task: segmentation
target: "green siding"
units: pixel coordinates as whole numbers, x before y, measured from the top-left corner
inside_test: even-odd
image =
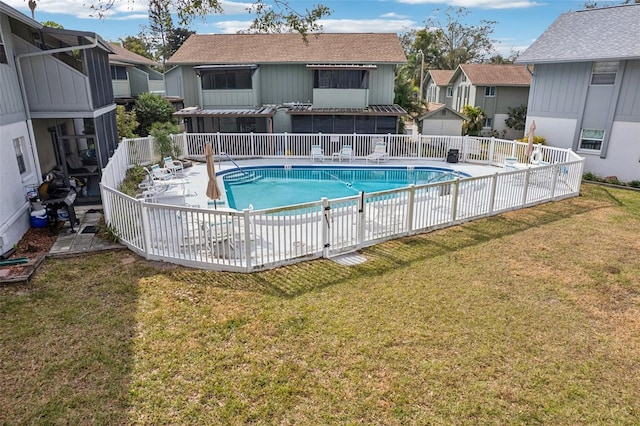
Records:
[[[260,85],[263,104],[280,104],[292,102],[306,103],[312,101],[313,95],[313,71],[309,69],[303,64],[280,64],[276,65],[260,65]]]

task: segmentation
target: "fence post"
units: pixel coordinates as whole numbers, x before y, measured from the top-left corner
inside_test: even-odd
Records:
[[[220,153],[221,152],[220,141],[221,137],[220,132],[217,132],[216,135],[216,152]]]
[[[250,209],[243,209],[244,225],[244,237],[245,239],[244,244],[246,268],[246,272],[252,272],[253,268],[252,264],[251,251],[251,238],[252,232],[250,219],[252,212]]]
[[[284,144],[285,152],[289,150],[289,139],[288,134],[286,131],[284,134]],[[278,153],[275,151],[275,147],[274,146],[274,151],[273,155],[275,155]]]
[[[523,188],[522,206],[525,206],[526,204],[528,192],[529,182],[529,178],[531,169],[529,166],[525,171],[524,175]]]
[[[460,180],[459,175],[454,181],[453,185],[452,204],[452,214],[451,218],[452,222],[455,222],[457,215],[458,200],[459,190],[459,184]]]
[[[495,205],[495,201],[497,189],[497,182],[498,174],[497,172],[492,176],[490,192],[490,197],[489,214],[492,215],[494,211]]]
[[[366,217],[366,213],[365,208],[366,210],[365,192],[361,191],[358,200],[358,213],[356,219],[356,239],[357,237],[356,245],[360,246],[364,240],[364,232]]]
[[[250,143],[251,154],[252,158],[255,154],[255,142],[254,133],[252,132],[250,133],[251,145]]]
[[[516,152],[517,142],[518,141],[514,140],[513,139],[512,144],[511,156],[514,157],[516,156]]]
[[[490,142],[488,156],[488,165],[492,165],[493,163],[494,154],[495,150],[495,137],[491,137]]]
[[[324,197],[321,198],[322,206],[323,219],[322,224],[322,245],[323,249],[322,253],[322,257],[327,258],[329,257],[330,245],[330,227],[331,219],[330,210],[330,206],[328,198]]]
[[[461,161],[465,163],[467,162],[466,159],[467,161],[468,141],[468,135],[464,135],[462,143],[462,150]]]
[[[151,247],[150,232],[150,225],[147,214],[147,209],[143,200],[139,200],[138,203],[141,221],[142,227],[143,241],[144,245],[143,250],[145,254],[147,259],[149,259],[149,252]]]
[[[408,198],[407,221],[407,230],[409,233],[413,233],[414,226],[413,225],[414,219],[413,221],[414,216],[415,188],[415,184],[410,184],[408,188],[409,194]]]
[[[358,153],[356,146],[357,136],[355,132],[354,132],[352,136],[352,156],[354,156],[355,158],[357,151]]]
[[[422,135],[420,132],[418,135],[418,158],[423,158],[423,151],[422,146],[423,142],[422,139]]]
[[[560,172],[560,167],[567,167],[565,166],[555,166],[557,167],[553,167],[552,175],[551,188],[550,199],[553,200],[555,199],[555,191]]]

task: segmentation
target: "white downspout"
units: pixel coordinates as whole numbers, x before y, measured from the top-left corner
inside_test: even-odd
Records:
[[[20,54],[15,56],[16,69],[22,95],[30,141],[30,145],[32,156],[36,169],[38,180],[42,179],[42,172],[40,165],[39,157],[37,155],[37,150],[35,136],[33,129],[28,99],[24,82],[21,66],[21,59],[28,57],[40,56],[57,53],[95,48],[98,43],[98,37],[96,36],[91,44],[76,46],[69,46],[67,47]]]

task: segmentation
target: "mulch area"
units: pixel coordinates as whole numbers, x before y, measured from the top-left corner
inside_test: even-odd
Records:
[[[44,228],[30,228],[18,243],[15,252],[9,256],[6,260],[27,259],[27,263],[15,265],[0,266],[0,283],[15,283],[28,281],[35,270],[44,260],[46,255],[50,250],[57,238],[57,234],[50,235],[48,227]]]

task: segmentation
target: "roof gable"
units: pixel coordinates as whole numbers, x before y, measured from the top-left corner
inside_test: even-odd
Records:
[[[449,81],[453,74],[455,70],[428,70],[428,74],[437,86],[446,86],[451,83]]]
[[[407,62],[398,35],[389,33],[363,33],[359,34],[323,33],[309,36],[306,45],[299,33],[286,33],[284,34],[237,34],[191,35],[187,40],[169,60],[170,64],[231,64],[254,63],[382,63],[398,64]]]
[[[531,76],[526,67],[522,65],[484,64],[461,64],[452,75],[450,79],[450,84],[459,76],[461,72],[465,74],[471,85],[478,86],[530,86],[531,82]]]
[[[547,63],[631,59],[640,59],[640,4],[633,4],[597,9],[590,9],[573,12],[564,13],[515,61],[518,63]]]

